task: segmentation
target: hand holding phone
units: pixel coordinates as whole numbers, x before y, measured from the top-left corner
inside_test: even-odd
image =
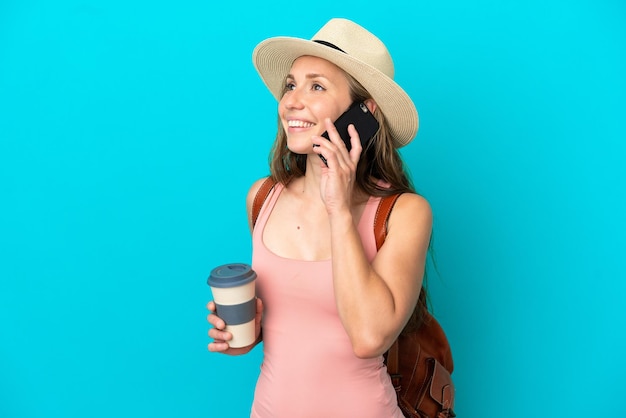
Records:
[[[353,124],[357,131],[363,148],[365,148],[369,142],[377,132],[379,128],[379,123],[367,107],[364,102],[354,102],[334,123],[336,128],[348,151],[351,150],[350,136],[348,132],[348,125]],[[330,140],[327,130],[320,136]],[[321,154],[320,157],[327,166],[326,160]]]

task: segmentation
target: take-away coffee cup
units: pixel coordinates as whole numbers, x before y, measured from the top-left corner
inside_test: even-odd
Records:
[[[226,322],[226,330],[232,334],[232,338],[228,343],[230,347],[235,348],[248,346],[255,341],[255,325],[256,307],[255,286],[256,274],[249,265],[242,263],[232,263],[215,267],[211,272],[207,282],[211,289],[216,307],[216,314]]]

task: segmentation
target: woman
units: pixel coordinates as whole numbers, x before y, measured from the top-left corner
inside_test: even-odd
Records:
[[[410,319],[418,301],[432,226],[431,210],[426,200],[413,192],[397,150],[411,141],[417,132],[418,116],[411,99],[393,80],[393,64],[386,48],[378,38],[353,22],[343,19],[332,19],[310,40],[291,38],[270,38],[257,46],[253,55],[255,66],[266,85],[278,100],[279,126],[271,162],[271,176],[277,183],[263,205],[257,223],[252,227],[252,204],[264,178],[253,184],[247,198],[248,215],[253,231],[253,267],[257,274],[257,342],[264,341],[264,361],[256,389],[251,416],[261,418],[292,417],[395,417],[402,417],[391,382],[383,362],[383,356]],[[332,123],[355,101],[363,101],[381,124],[379,131],[364,149],[354,125],[349,127],[351,150],[347,149]],[[387,239],[377,252],[373,235],[373,219],[380,196],[403,192],[395,205],[387,225]],[[255,347],[229,348],[230,333],[223,331],[225,322],[214,314],[214,303],[210,302],[208,320],[211,324],[209,351],[240,355]],[[328,131],[330,141],[320,135]]]

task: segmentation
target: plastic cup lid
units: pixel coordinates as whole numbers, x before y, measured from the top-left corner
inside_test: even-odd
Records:
[[[256,274],[252,269],[250,265],[242,263],[232,263],[216,267],[211,272],[207,282],[209,286],[217,288],[226,288],[244,285],[256,279]]]

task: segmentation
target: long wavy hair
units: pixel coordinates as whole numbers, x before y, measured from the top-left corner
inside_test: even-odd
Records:
[[[357,166],[355,180],[357,188],[368,195],[382,197],[400,193],[416,193],[415,189],[402,159],[394,143],[388,124],[381,109],[377,107],[373,113],[380,126],[378,131],[363,150]],[[286,185],[294,179],[305,175],[306,171],[307,155],[294,153],[287,147],[287,135],[278,116],[277,135],[269,155],[270,175],[274,181],[282,183]],[[414,311],[402,332],[407,333],[417,330],[424,320],[428,307],[428,300],[426,288],[426,271],[424,271],[421,291]],[[373,99],[367,90],[352,76],[344,72],[349,84],[352,101],[364,102],[369,99]],[[431,249],[432,237],[428,252],[432,255]],[[380,180],[386,184],[381,187]]]

